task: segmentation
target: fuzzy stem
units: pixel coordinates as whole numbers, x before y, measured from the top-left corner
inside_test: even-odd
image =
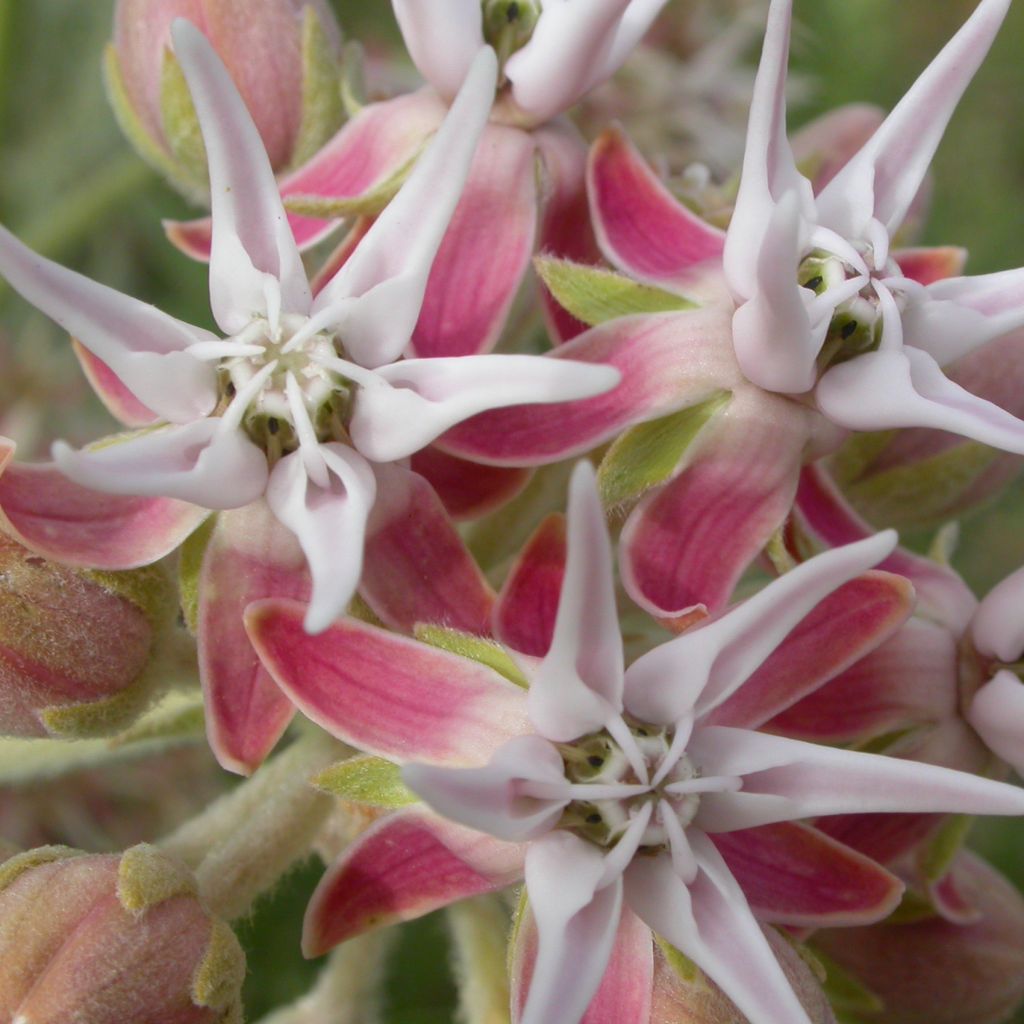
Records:
[[[231,792],[162,841],[163,850],[185,861],[195,872],[203,898],[211,911],[229,920],[245,914],[256,897],[274,885],[293,863],[307,855],[319,830],[332,806],[331,798],[309,786],[309,776],[339,757],[345,748],[321,731],[305,735]]]
[[[509,916],[498,896],[481,896],[465,900],[450,906],[447,916],[453,943],[455,974],[459,992],[459,1021],[463,1024],[508,1024],[510,999],[506,961],[506,948],[510,927]]]

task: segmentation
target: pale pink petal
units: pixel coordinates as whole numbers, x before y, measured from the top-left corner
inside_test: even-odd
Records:
[[[207,509],[171,499],[113,495],[84,488],[71,481],[52,464],[23,465],[11,463],[15,445],[0,438],[0,521],[5,531],[34,552],[68,565],[109,570],[129,569],[155,562],[175,549],[209,514]]]
[[[539,733],[553,740],[565,742],[602,727],[622,710],[623,674],[623,650],[617,612],[612,551],[592,465],[581,461],[574,470],[570,486],[567,520],[568,549],[563,582],[550,650],[534,672],[527,700],[530,716]]]
[[[724,248],[724,268],[729,284],[737,298],[749,300],[757,291],[758,265],[762,257],[765,236],[775,203],[788,191],[799,196],[798,210],[806,217],[813,209],[810,183],[799,174],[787,137],[785,89],[792,15],[791,0],[772,0],[749,116],[746,145],[739,189]]]
[[[926,69],[863,148],[819,195],[817,203],[822,222],[847,237],[862,237],[872,216],[883,224],[891,235],[899,227],[922,183],[933,156],[959,100],[986,55],[1009,7],[1010,0],[983,0],[966,23]]]
[[[1012,671],[1002,670],[977,691],[967,711],[968,720],[989,748],[1011,765],[1020,773],[1024,774],[1024,685]]]
[[[514,737],[498,748],[487,765],[461,768],[415,763],[404,764],[402,775],[404,783],[435,810],[446,818],[501,839],[516,842],[537,839],[555,827],[569,799],[562,758],[554,745],[535,734]],[[567,791],[563,796],[532,796],[524,791],[530,783],[542,784],[552,792]]]
[[[417,623],[431,623],[478,634],[489,633],[494,594],[431,486],[422,478],[398,465],[375,466],[378,483],[377,499],[369,522],[360,592],[383,622],[396,629],[411,631]]]
[[[372,469],[360,455],[344,444],[330,443],[318,447],[328,475],[323,485],[309,476],[301,450],[284,457],[275,465],[267,485],[266,500],[274,514],[296,537],[306,557],[313,583],[312,595],[305,622],[308,632],[319,633],[343,612],[356,591],[361,575],[366,524],[376,497],[376,480]]]
[[[16,291],[55,321],[109,367],[138,401],[174,422],[188,422],[211,412],[216,402],[216,379],[213,369],[184,351],[193,343],[214,338],[209,332],[176,320],[152,306],[102,285],[35,254],[0,226],[0,273]]]
[[[899,903],[904,887],[898,878],[864,855],[804,824],[786,822],[712,836],[715,845],[739,884],[759,921],[815,928],[833,925],[859,925],[885,918]]]
[[[450,111],[406,181],[363,238],[358,247],[314,301],[315,326],[335,326],[343,333],[347,353],[359,364],[373,368],[396,360],[408,345],[420,313],[431,266],[454,213],[491,108],[497,63],[493,50],[481,48]]]
[[[812,701],[826,684],[852,665],[855,669],[901,626],[914,609],[914,592],[910,583],[902,577],[886,573],[870,572],[837,589],[818,603],[733,695],[708,714],[705,723],[756,728],[808,695]],[[864,708],[861,702],[847,698],[843,709],[856,719]]]
[[[495,634],[504,645],[521,654],[537,657],[546,655],[551,645],[566,563],[566,527],[564,517],[556,513],[545,519],[534,533],[510,570],[495,607],[494,616]]]
[[[641,721],[675,723],[693,710],[705,715],[730,697],[822,600],[845,583],[867,571],[895,547],[896,532],[888,531],[870,539],[818,555],[774,580],[753,597],[726,612],[718,619],[661,645],[636,660],[626,672],[626,707]],[[705,770],[705,774],[737,774],[731,770]],[[728,730],[729,734],[748,735],[741,730]]]
[[[1011,574],[994,587],[980,603],[970,627],[970,631],[977,649],[983,654],[993,656],[1006,663],[1012,663],[1020,659],[1024,650],[1024,568]]]
[[[424,357],[470,355],[490,350],[500,335],[533,252],[537,219],[537,174],[534,138],[521,129],[489,123],[484,129],[462,193],[433,262],[411,344],[411,352]]]
[[[825,815],[880,812],[914,812],[1024,815],[1024,790],[968,773],[895,757],[834,748],[751,731],[711,726],[696,728],[687,753],[706,775],[741,775],[743,783],[741,791],[704,794],[697,817],[700,827],[713,831],[731,831],[776,822]]]
[[[871,352],[833,367],[823,375],[815,392],[818,408],[832,421],[849,429],[871,431],[905,427],[928,427],[950,431],[1009,452],[1024,454],[1024,423],[992,403],[971,394],[944,376],[937,362],[924,351],[909,347]]]
[[[947,246],[943,247],[927,247],[893,250],[892,255],[902,274],[907,278],[919,284],[926,286],[961,274],[967,258],[967,250],[959,247]]]
[[[695,266],[709,260],[721,260],[724,246],[724,232],[702,220],[674,197],[619,128],[612,128],[605,131],[591,149],[587,180],[595,232],[604,255],[617,267],[632,276],[659,281],[677,281]]]
[[[212,509],[238,508],[260,497],[267,483],[266,455],[239,429],[223,427],[221,419],[213,417],[178,426],[168,426],[121,440],[106,442],[102,446],[76,451],[60,441],[53,445],[53,458],[60,471],[82,486],[117,494],[160,496],[176,498]]]
[[[211,748],[224,768],[246,775],[255,769],[270,752],[294,714],[294,707],[286,695],[276,686],[261,663],[246,634],[242,613],[251,602],[270,597],[309,599],[310,581],[303,553],[290,533],[272,516],[262,500],[240,510],[222,513],[203,556],[198,585],[198,631],[200,678],[203,685],[207,734]]]
[[[558,831],[531,844],[526,854],[525,869],[526,886],[537,929],[537,954],[519,1024],[569,1024],[580,1020],[600,986],[613,949],[622,910],[623,886],[620,877],[602,887],[605,859],[598,847],[565,831]]]
[[[748,1019],[759,1024],[811,1024],[729,869],[707,837],[692,829],[687,832],[701,867],[695,880],[689,887],[673,872],[669,855],[636,859],[625,877],[626,902],[655,933],[663,937],[703,970],[724,992]]]
[[[444,651],[354,620],[340,620],[314,638],[302,629],[304,606],[296,602],[270,600],[250,606],[246,616],[247,631],[268,672],[306,715],[333,734],[365,750],[399,761],[414,759],[440,764],[481,765],[510,737],[529,731],[523,691],[486,667]]]
[[[898,547],[879,567],[910,579],[914,585],[920,610],[925,610],[958,634],[965,629],[977,606],[977,602],[970,590],[955,571],[944,565]],[[807,529],[823,542],[833,547],[851,543],[871,536],[875,531],[851,507],[820,464],[804,467],[798,490],[795,511],[802,528]]]
[[[504,355],[470,355],[424,359],[405,359],[376,370],[379,385],[368,384],[357,391],[349,431],[355,448],[374,462],[390,462],[404,458],[426,446],[451,427],[483,411],[525,404],[551,404],[584,399],[605,393],[618,385],[622,375],[614,367],[539,356],[510,354]]]
[[[444,820],[416,807],[386,816],[360,836],[322,878],[307,908],[301,945],[307,958],[320,955],[339,943],[366,930],[416,918],[460,899],[505,888],[522,876],[524,848],[498,840]]]
[[[229,335],[244,329],[256,313],[276,317],[278,311],[307,313],[310,303],[310,292],[302,262],[284,212],[274,175],[259,133],[223,64],[203,34],[189,23],[178,18],[171,27],[176,53],[190,88],[203,135],[209,164],[212,225],[210,272],[211,307],[218,324]]]
[[[499,465],[529,465],[557,461],[586,451],[621,432],[625,426],[655,418],[702,401],[740,382],[738,371],[728,349],[729,317],[719,309],[704,309],[683,313],[653,314],[622,317],[592,329],[556,350],[547,358],[609,364],[622,374],[620,385],[595,398],[547,406],[520,406],[482,414],[446,433],[439,442],[444,449],[464,457]]]
[[[500,507],[513,498],[524,488],[530,478],[530,471],[526,469],[487,466],[458,458],[431,445],[411,455],[410,468],[428,482],[441,500],[447,513],[455,520],[476,519]]]
[[[161,417],[141,403],[107,365],[75,339],[72,339],[72,348],[91,386],[110,413],[125,426],[132,428],[146,426],[156,422]]]
[[[623,582],[632,599],[656,616],[678,617],[701,605],[716,611],[724,607],[743,572],[785,520],[793,500],[810,428],[806,414],[795,404],[749,387],[734,393],[730,403],[710,420],[687,450],[683,464],[668,484],[645,495],[631,514],[622,532],[620,555]]]
[[[392,6],[410,56],[423,77],[446,99],[454,97],[468,74],[475,56],[484,44],[482,10],[479,0],[393,0]]]

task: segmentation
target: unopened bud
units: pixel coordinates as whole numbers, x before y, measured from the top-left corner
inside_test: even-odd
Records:
[[[205,152],[191,96],[170,45],[170,24],[177,18],[186,18],[204,32],[224,62],[255,121],[275,172],[299,165],[319,150],[340,125],[344,115],[340,84],[340,33],[326,0],[262,0],[257,5],[240,0],[118,0],[115,13],[114,38],[104,61],[108,92],[121,127],[140,154],[166,176],[174,186],[192,198],[202,198],[208,189]]]
[[[241,1020],[240,990],[245,968],[243,953],[228,925],[208,915],[196,893],[195,881],[184,866],[151,846],[141,845],[118,855],[87,855],[62,847],[41,848],[13,857],[0,866],[0,1019],[18,1024],[150,1024],[157,1020],[171,1024],[235,1024]]]
[[[173,626],[175,603],[172,586],[162,569],[155,567],[116,573],[82,572],[42,558],[0,534],[0,733],[21,736],[77,736],[110,734],[126,725],[152,700],[156,673],[151,670],[160,640]]]
[[[937,916],[900,923],[883,923],[867,927],[825,930],[816,934],[813,944],[858,982],[875,998],[876,1007],[859,1009],[857,1021],[885,1024],[993,1024],[1007,1020],[1024,996],[1024,900],[1013,886],[985,862],[968,853],[959,854],[952,872],[960,898],[973,907],[975,919],[961,925]]]

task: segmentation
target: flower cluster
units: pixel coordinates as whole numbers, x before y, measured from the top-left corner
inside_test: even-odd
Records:
[[[89,845],[90,828],[67,833],[32,814],[57,794],[95,793],[112,763],[141,780],[154,757],[167,773],[143,819],[176,828],[124,852],[0,844],[0,1005],[14,1023],[240,1022],[243,953],[228,924],[312,851],[329,865],[306,908],[302,952],[332,955],[313,991],[272,1017],[276,1024],[372,1019],[390,949],[383,929],[446,908],[455,952],[461,1019],[545,1024],[999,1023],[1024,996],[1024,897],[964,843],[976,815],[1024,816],[1024,613],[1024,569],[1012,569],[979,601],[949,562],[953,530],[943,525],[927,557],[907,548],[893,527],[939,524],[1006,489],[1024,456],[1024,269],[964,277],[962,250],[907,245],[928,208],[928,168],[954,110],[997,35],[1012,0],[983,0],[889,115],[861,105],[832,111],[790,138],[785,114],[793,0],[769,0],[760,63],[750,89],[746,147],[732,180],[701,165],[664,179],[648,158],[673,167],[682,148],[718,167],[729,158],[728,127],[705,115],[663,135],[642,108],[645,157],[626,133],[635,104],[734,107],[749,83],[734,54],[751,21],[684,47],[705,21],[678,0],[392,0],[393,13],[422,88],[367,102],[356,55],[323,0],[119,0],[104,73],[117,120],[143,158],[209,215],[163,225],[176,257],[208,263],[211,331],[51,261],[0,226],[0,277],[68,334],[85,375],[122,430],[81,447],[54,440],[49,462],[18,461],[4,438],[0,473],[0,784],[48,787],[9,822],[16,836]],[[228,790],[176,747],[206,742],[222,769],[251,777]],[[109,833],[134,837],[111,794]],[[168,814],[174,783],[196,790]],[[636,49],[625,86],[613,76]]]

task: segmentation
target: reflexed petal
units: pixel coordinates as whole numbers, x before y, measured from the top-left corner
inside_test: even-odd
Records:
[[[198,586],[198,632],[200,675],[203,686],[209,744],[223,767],[247,775],[268,755],[293,716],[294,706],[263,667],[246,634],[242,613],[251,602],[270,597],[309,599],[310,581],[303,553],[290,533],[271,514],[262,500],[246,508],[221,514],[203,557]]]
[[[188,422],[211,412],[216,401],[216,382],[214,370],[184,351],[191,343],[214,338],[209,332],[178,321],[152,306],[113,290],[35,254],[0,226],[0,273],[17,292],[46,314],[107,365],[140,402],[173,422]]]
[[[582,461],[575,469],[571,480],[567,518],[568,551],[551,648],[533,675],[527,701],[530,717],[539,732],[550,739],[564,742],[600,728],[622,710],[623,652],[616,605],[612,551],[592,466]]]
[[[722,257],[725,235],[721,230],[702,220],[674,197],[619,128],[612,128],[605,131],[592,148],[588,168],[588,185],[596,233],[603,252],[612,263],[632,276],[657,280],[678,280],[697,264]]]
[[[916,81],[875,134],[817,198],[821,222],[847,237],[862,237],[872,216],[880,221],[891,234],[899,227],[921,184],[956,105],[986,55],[1009,7],[1010,0],[982,0],[971,17]]]
[[[406,764],[402,771],[402,779],[408,787],[444,817],[504,840],[519,842],[536,838],[550,831],[557,823],[570,797],[535,797],[522,794],[523,784],[530,782],[546,783],[554,789],[566,786],[563,761],[556,747],[537,735],[524,735],[512,738],[500,746],[486,765],[468,768],[455,768],[416,763]]]
[[[487,466],[461,459],[431,445],[412,455],[410,461],[411,470],[426,480],[441,499],[446,512],[455,520],[476,519],[497,509],[516,496],[529,483],[530,471],[526,469]]]
[[[407,346],[419,316],[432,264],[456,208],[492,104],[497,61],[491,49],[480,49],[451,110],[404,184],[333,279],[321,290],[314,304],[317,326],[337,326],[345,336],[345,346],[350,356],[364,366],[375,367],[395,361]]]
[[[396,464],[374,466],[378,482],[378,496],[369,523],[360,593],[386,625],[410,632],[417,623],[432,623],[477,634],[488,634],[494,594],[431,486],[420,477]]]
[[[313,638],[301,626],[304,607],[296,602],[271,600],[251,606],[246,616],[247,632],[271,676],[307,716],[328,731],[362,749],[399,761],[414,759],[442,764],[484,764],[495,750],[509,738],[529,730],[522,690],[487,668],[469,660],[354,620],[340,620]]]
[[[628,905],[658,934],[682,952],[716,982],[747,1018],[760,1024],[811,1024],[752,913],[740,888],[710,841],[692,828],[687,832],[701,868],[696,879],[688,888],[673,871],[668,854],[635,860],[624,879]]]
[[[0,438],[0,522],[6,532],[31,550],[67,565],[108,570],[130,569],[155,562],[175,549],[210,513],[204,508],[171,499],[113,495],[84,488],[71,481],[52,464],[23,465],[10,462],[14,452],[14,444]]]
[[[72,337],[72,348],[91,386],[109,412],[123,425],[130,428],[146,426],[158,421],[161,417],[141,403],[107,365]]]
[[[179,18],[172,26],[175,51],[189,85],[204,140],[209,164],[212,219],[212,240],[210,270],[211,307],[218,324],[228,334],[239,332],[258,314],[276,316],[275,308],[304,315],[310,307],[310,293],[306,275],[281,200],[271,166],[257,129],[223,64],[201,31]]]
[[[707,714],[733,694],[818,604],[845,583],[867,571],[893,549],[896,539],[895,531],[887,531],[868,540],[820,554],[773,581],[753,597],[735,607],[710,624],[688,632],[648,652],[632,664],[626,674],[626,708],[640,720],[656,723],[674,723],[695,708],[697,714]],[[705,766],[705,774],[737,774],[734,770],[712,771]],[[729,734],[748,735],[743,730],[725,730]]]
[[[623,885],[620,877],[598,889],[603,879],[605,858],[595,845],[561,830],[532,843],[526,854],[525,873],[527,890],[537,929],[537,955],[520,1024],[566,1024],[580,1020],[601,982],[610,959],[621,916]]]
[[[466,897],[503,888],[521,877],[524,851],[522,846],[505,843],[444,820],[418,808],[390,814],[363,833],[321,879],[306,911],[302,944],[306,957],[318,956],[343,941],[369,929],[412,919]]]
[[[867,857],[812,828],[799,823],[778,823],[757,828],[715,835],[713,841],[744,893],[758,919],[767,922],[817,928],[833,924],[858,925],[885,918],[898,904],[904,888],[899,879]]]
[[[371,468],[356,452],[344,445],[332,443],[319,446],[328,474],[328,486],[321,486],[308,475],[301,450],[284,457],[274,468],[267,486],[266,499],[275,516],[295,534],[306,556],[313,582],[312,598],[305,620],[307,630],[312,633],[320,632],[345,610],[360,581],[366,525],[376,494],[376,481]]]
[[[58,468],[70,478],[83,486],[116,494],[160,496],[176,498],[212,509],[238,508],[261,496],[267,484],[266,455],[239,429],[223,428],[219,418],[206,418],[181,426],[170,426],[105,443],[99,447],[75,451],[62,442],[54,443],[52,455]]]
[[[474,58],[484,42],[481,3],[477,0],[393,0],[392,6],[410,56],[423,77],[446,99],[454,97],[468,74]]]
[[[967,250],[959,247],[946,246],[944,247],[927,247],[893,250],[892,255],[903,275],[912,281],[926,286],[961,274],[967,258]],[[918,341],[913,344],[923,347]]]
[[[981,602],[971,624],[970,629],[976,648],[983,654],[995,657],[1006,663],[1014,663],[1024,654],[1024,568],[1008,576],[993,588]]]
[[[781,821],[835,814],[883,812],[913,812],[1024,815],[1024,790],[967,773],[894,757],[833,748],[751,731],[712,726],[696,729],[687,753],[706,775],[742,775],[744,784],[739,792],[704,794],[697,819],[701,828],[713,831],[731,831]]]
[[[833,367],[823,375],[815,392],[818,408],[832,421],[849,429],[870,431],[906,427],[927,427],[950,431],[1006,451],[1024,455],[1024,423],[992,403],[974,396],[944,376],[936,361],[925,352],[908,346],[902,349],[872,352]]]
[[[374,462],[389,462],[404,458],[426,446],[449,428],[482,411],[522,404],[557,403],[588,398],[605,393],[618,385],[622,376],[614,367],[529,355],[469,355],[457,357],[403,360],[381,368],[375,373],[384,386],[367,386],[359,389],[349,430],[355,447]]]
[[[989,748],[1018,771],[1024,775],[1024,685],[1014,673],[1004,670],[999,672],[976,693],[967,712],[967,718]]]

